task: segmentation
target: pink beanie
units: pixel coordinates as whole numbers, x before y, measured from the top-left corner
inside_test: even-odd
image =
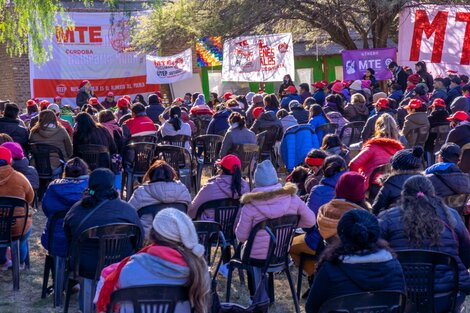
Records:
[[[24,153],[22,148],[20,144],[15,142],[6,142],[2,144],[1,147],[7,148],[11,152],[13,160],[20,160],[24,158]]]

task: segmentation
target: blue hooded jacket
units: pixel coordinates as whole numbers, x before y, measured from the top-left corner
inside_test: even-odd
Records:
[[[228,118],[232,112],[229,110],[225,109],[223,110],[218,112],[214,114],[212,119],[208,125],[207,134],[215,134],[219,135],[226,131],[229,127]]]
[[[301,124],[303,125],[292,126],[287,129],[285,133],[281,142],[281,153],[282,159],[287,169],[290,171],[296,166],[302,163],[310,150],[314,148],[319,148],[320,145],[314,130],[311,125],[307,124]]]
[[[289,94],[285,96],[284,96],[281,101],[281,108],[286,110],[289,111],[290,111],[289,107],[289,103],[293,100],[296,100],[300,102],[298,103],[303,103],[302,98],[297,94]]]

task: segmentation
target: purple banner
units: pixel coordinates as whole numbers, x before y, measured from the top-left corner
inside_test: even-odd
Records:
[[[396,61],[397,55],[396,48],[380,48],[376,49],[354,50],[346,50],[342,52],[343,70],[343,80],[357,80],[363,79],[366,69],[371,68],[375,71],[375,78],[378,80],[386,80],[391,78],[391,73],[388,69],[388,64],[393,61]]]

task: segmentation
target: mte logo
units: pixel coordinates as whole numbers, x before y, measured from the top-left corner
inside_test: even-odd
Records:
[[[66,27],[65,29],[61,26],[56,26],[56,38],[58,43],[61,44],[89,45],[98,45],[103,42],[102,35],[102,31],[101,26],[82,26]]]
[[[64,84],[60,84],[56,86],[56,91],[58,95],[63,96],[67,90],[67,88]]]

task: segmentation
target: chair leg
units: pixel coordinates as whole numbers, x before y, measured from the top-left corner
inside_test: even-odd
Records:
[[[303,272],[303,267],[304,259],[303,254],[300,254],[300,259],[298,271],[297,289],[297,298],[299,298],[300,300],[302,284]]]
[[[227,264],[228,270],[227,284],[226,289],[226,302],[229,302],[230,300],[230,296],[231,286],[233,271],[233,266],[229,263]]]
[[[300,313],[299,301],[299,297],[297,297],[295,290],[294,284],[290,273],[289,267],[286,267],[285,271],[289,284],[291,291],[292,296],[293,298],[296,311],[296,313]]]
[[[42,290],[41,297],[43,300],[45,297],[46,299],[48,286],[49,274],[52,269],[52,257],[48,255],[46,255],[44,268],[43,279]]]
[[[134,176],[132,173],[128,173],[127,175],[126,186],[126,201],[130,201],[129,200],[133,192],[133,188]]]
[[[65,258],[61,257],[54,257],[54,307],[59,306],[61,306],[62,302],[62,297],[64,288],[65,268]]]
[[[196,188],[195,192],[197,193],[200,189],[201,185],[202,173],[204,165],[200,163],[198,163],[197,169],[196,184]]]
[[[270,303],[274,303],[275,301],[274,284],[274,273],[270,272],[268,278],[269,276],[268,287],[268,294],[270,299]]]
[[[68,274],[66,271],[65,276],[65,281],[66,279],[65,286],[65,294],[64,309],[63,313],[68,313],[69,304],[70,302],[70,298],[72,290],[72,286],[71,279],[68,278]]]
[[[93,292],[93,280],[84,278],[82,283],[83,289],[82,295],[83,297],[83,313],[93,313],[93,299],[94,295],[92,294]]]
[[[19,240],[18,240],[11,242],[11,249],[12,265],[13,285],[13,289],[14,291],[18,291],[20,287],[19,265],[20,261],[19,248]]]

